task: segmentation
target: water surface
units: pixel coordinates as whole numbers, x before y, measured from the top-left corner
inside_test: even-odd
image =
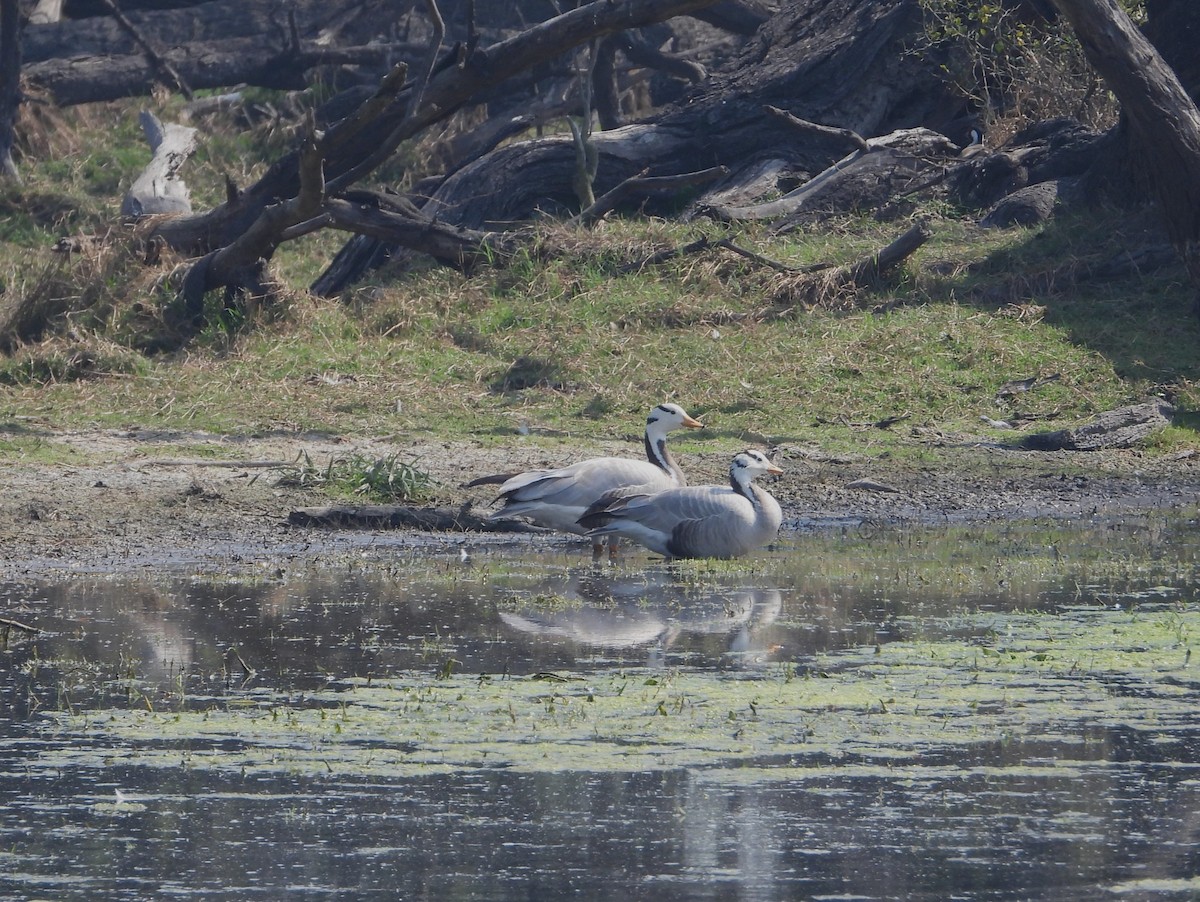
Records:
[[[0,898],[547,898],[1182,899],[1200,896],[1200,723],[1192,644],[1200,627],[1195,520],[1155,516],[1067,529],[1044,525],[866,531],[804,537],[740,563],[665,565],[637,552],[618,565],[593,565],[585,548],[520,554],[474,549],[470,560],[380,548],[351,568],[296,567],[269,578],[216,580],[179,573],[0,584],[0,615],[39,627],[37,636],[10,629],[0,667]]]

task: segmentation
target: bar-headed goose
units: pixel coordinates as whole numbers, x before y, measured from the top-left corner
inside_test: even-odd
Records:
[[[563,468],[531,471],[510,476],[499,488],[499,498],[504,505],[489,518],[524,517],[537,525],[581,535],[587,531],[576,522],[592,503],[605,494],[635,489],[648,492],[686,485],[686,479],[666,446],[666,434],[681,427],[700,428],[704,425],[689,415],[678,404],[664,403],[652,409],[648,417],[644,437],[647,461],[613,457],[592,458]],[[475,485],[490,481],[489,476],[474,482]]]
[[[730,469],[730,487],[706,486],[672,488],[655,493],[638,493],[602,498],[581,517],[579,523],[595,539],[605,536],[619,536],[633,540],[669,558],[730,558],[740,556],[770,542],[776,537],[782,518],[781,506],[768,492],[752,483],[757,476],[783,472],[758,451],[749,450],[734,456]]]

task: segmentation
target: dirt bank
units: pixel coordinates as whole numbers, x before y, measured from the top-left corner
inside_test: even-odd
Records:
[[[288,525],[289,512],[329,502],[317,491],[280,485],[282,466],[305,454],[317,464],[354,452],[377,456],[401,453],[440,481],[441,503],[457,507],[469,502],[486,509],[491,497],[487,488],[463,490],[461,484],[482,474],[565,463],[574,458],[568,449],[547,450],[522,437],[503,449],[439,442],[346,441],[324,436],[281,435],[251,438],[232,438],[203,434],[95,431],[45,434],[45,440],[80,460],[79,465],[10,464],[5,467],[0,505],[0,577],[15,578],[74,572],[113,572],[176,568],[207,572],[277,575],[295,569],[399,553],[457,554],[460,549],[507,548],[539,543],[565,548],[578,546],[577,540],[549,535],[434,533],[313,529]],[[1190,508],[1200,496],[1200,455],[1154,457],[1138,452],[1019,452],[984,446],[934,442],[920,467],[858,457],[834,458],[807,447],[781,446],[774,455],[787,474],[767,484],[785,507],[785,535],[869,524],[937,523],[1037,517],[1080,519],[1167,508]],[[683,463],[693,483],[724,481],[727,454],[684,455]],[[612,444],[580,451],[635,455],[635,445]]]

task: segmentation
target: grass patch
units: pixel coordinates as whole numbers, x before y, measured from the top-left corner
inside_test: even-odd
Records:
[[[799,442],[868,453],[921,454],[929,432],[992,437],[980,418],[1035,420],[1039,428],[1060,428],[1150,393],[1166,394],[1185,410],[1176,427],[1154,440],[1157,454],[1197,444],[1188,411],[1200,404],[1192,294],[1179,266],[1141,278],[1100,278],[1101,265],[1137,242],[1146,223],[1114,213],[1062,218],[1036,230],[983,230],[946,205],[930,205],[934,234],[891,287],[830,306],[796,306],[779,274],[721,249],[622,274],[620,265],[698,238],[731,236],[740,244],[788,264],[849,263],[891,241],[906,225],[853,217],[779,236],[760,226],[613,219],[592,232],[544,223],[544,238],[566,252],[546,263],[532,253],[508,268],[465,275],[434,267],[379,272],[340,299],[319,299],[304,292],[343,240],[329,231],[284,246],[272,264],[287,288],[273,307],[219,320],[181,349],[170,275],[179,260],[146,267],[135,234],[65,258],[47,249],[61,231],[105,231],[114,220],[121,186],[134,176],[146,151],[84,159],[116,116],[120,142],[140,144],[132,110],[113,105],[104,118],[80,110],[45,136],[46,149],[23,162],[24,187],[5,189],[7,242],[0,246],[0,272],[9,298],[36,299],[37,317],[19,329],[0,365],[0,417],[36,414],[51,428],[152,427],[236,434],[284,430],[363,436],[417,434],[488,442],[510,437],[519,423],[572,437],[637,436],[646,409],[665,399],[677,400],[710,424],[702,440],[727,451],[749,442]],[[216,131],[189,165],[189,183],[200,206],[220,201],[225,171],[246,184],[288,140],[278,128]],[[997,400],[996,390],[1008,380],[1056,373],[1061,377],[1025,395]],[[863,428],[888,417],[906,417],[891,431]]]
[[[316,465],[306,452],[295,466],[284,472],[279,483],[286,485],[320,488],[335,496],[360,498],[378,502],[417,502],[428,501],[433,497],[435,485],[431,477],[410,462],[400,460],[399,455],[374,458],[359,454],[332,458],[323,466]]]

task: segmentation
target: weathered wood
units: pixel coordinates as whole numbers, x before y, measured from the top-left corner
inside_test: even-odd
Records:
[[[28,21],[30,25],[38,25],[51,24],[61,20],[64,0],[37,0],[29,16]]]
[[[843,284],[852,284],[860,288],[875,286],[892,270],[914,253],[918,249],[933,235],[927,222],[917,222],[893,241],[876,253],[868,256],[849,266],[832,270],[832,278]]]
[[[288,200],[266,207],[254,222],[235,240],[198,261],[184,278],[182,293],[187,307],[195,321],[203,308],[203,294],[216,288],[227,287],[258,297],[266,295],[270,289],[265,269],[267,262],[283,239],[285,230],[316,216],[321,212],[325,186],[320,149],[311,127],[300,160],[301,186],[296,196]]]
[[[1105,139],[1103,135],[1071,120],[1059,118],[1040,122],[1020,131],[1002,147],[990,152],[983,150],[963,157],[947,171],[945,178],[948,187],[956,202],[974,209],[988,209],[1012,192],[1030,185],[1060,179],[1082,177],[1093,167],[1100,155]]]
[[[750,35],[767,22],[770,17],[771,8],[757,0],[724,0],[707,9],[701,10],[694,14],[695,18],[702,20],[719,28],[739,34]]]
[[[461,228],[450,224],[431,220],[416,220],[377,209],[351,204],[343,200],[330,199],[323,205],[329,226],[367,236],[391,244],[419,251],[463,269],[479,264],[507,259],[517,250],[514,238],[503,234]]]
[[[780,232],[797,227],[814,216],[876,209],[915,182],[924,180],[937,161],[942,161],[957,153],[957,148],[946,137],[924,129],[905,129],[864,142],[868,150],[857,149],[802,185],[778,199],[749,207],[705,206],[698,211],[726,221],[776,220]],[[852,138],[835,134],[837,142],[855,143]],[[827,139],[826,129],[807,129]]]
[[[877,252],[864,257],[852,264],[828,268],[783,279],[777,284],[773,298],[775,310],[787,310],[797,305],[816,306],[848,306],[856,303],[859,292],[883,285],[891,272],[923,245],[932,235],[929,225],[924,221],[916,223],[889,244]]]
[[[31,634],[39,634],[45,631],[37,627],[32,626],[11,618],[5,617],[0,617],[0,630],[8,631],[14,629]]]
[[[862,136],[850,129],[825,126],[802,119],[787,111],[771,105],[767,105],[766,110],[803,134],[816,135],[844,142],[852,149],[861,151],[865,153],[870,152],[872,148]]]
[[[811,121],[835,121],[860,134],[883,134],[908,123],[896,115],[903,108],[905,118],[940,102],[941,88],[935,75],[919,66],[901,66],[904,46],[919,24],[919,7],[908,0],[879,0],[868,5],[857,17],[848,17],[846,0],[812,0],[788,5],[764,27],[746,53],[760,56],[756,62],[745,61],[724,76],[713,75],[684,103],[658,117],[593,136],[599,159],[596,189],[602,193],[646,168],[658,176],[725,164],[735,171],[767,157],[786,161],[793,170],[821,171],[835,161],[835,150],[828,141],[797,141],[794,129],[763,111],[764,105],[785,107]],[[556,137],[503,147],[444,181],[431,201],[438,216],[459,217],[462,224],[480,228],[484,223],[525,219],[536,209],[571,209],[569,146]]]
[[[780,158],[766,157],[732,171],[730,175],[702,194],[690,205],[681,218],[686,222],[710,208],[734,208],[751,207],[763,202],[767,198],[778,194],[779,186],[786,182],[806,182],[811,177],[809,173],[797,171],[789,161]]]
[[[1154,433],[1170,424],[1174,409],[1172,405],[1161,399],[1154,400],[1105,412],[1090,423],[1076,428],[1027,435],[1015,444],[1022,450],[1056,451],[1066,450],[1085,451],[1134,447]]]
[[[985,228],[1004,228],[1015,225],[1032,226],[1045,222],[1050,218],[1060,197],[1060,183],[1058,179],[1027,186],[1011,193],[1000,201],[981,218],[979,225]]]
[[[847,293],[876,287],[882,283],[894,269],[921,247],[933,235],[928,224],[922,221],[915,224],[878,252],[866,256],[852,264],[841,266],[818,264],[801,268],[789,267],[737,246],[727,239],[713,241],[704,237],[681,247],[664,249],[644,259],[626,264],[618,270],[623,273],[639,271],[647,266],[658,265],[675,258],[718,248],[727,249],[745,258],[780,272],[786,277],[776,293],[775,303],[776,309],[791,307],[798,303],[816,304],[832,297],[842,297]]]
[[[153,154],[151,161],[136,179],[121,202],[121,215],[136,216],[162,214],[185,214],[191,212],[190,192],[179,174],[179,170],[196,148],[196,129],[173,123],[163,125],[153,113],[144,110],[138,117]]]
[[[232,0],[212,0],[181,5],[171,9],[129,9],[123,15],[138,33],[158,47],[170,47],[182,43],[217,43],[241,38],[273,42],[280,47],[287,42],[287,21],[275,4]],[[132,34],[112,17],[91,16],[86,18],[61,20],[51,24],[31,24],[22,34],[22,52],[27,65],[74,56],[89,57],[137,56],[139,48]],[[302,38],[316,40],[331,18],[349,13],[361,4],[361,0],[288,0],[287,9]]]

